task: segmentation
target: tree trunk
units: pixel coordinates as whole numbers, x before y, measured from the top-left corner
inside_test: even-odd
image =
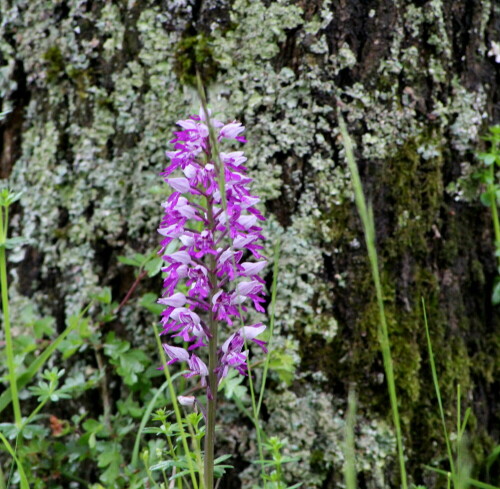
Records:
[[[355,208],[336,115],[341,110],[356,145],[356,154],[366,195],[373,204],[380,262],[411,481],[435,488],[436,476],[422,465],[445,460],[445,448],[426,346],[421,298],[425,299],[449,429],[454,432],[457,384],[461,386],[463,411],[471,406],[469,453],[477,465],[475,475],[485,480],[484,458],[499,441],[499,311],[490,303],[496,265],[490,212],[479,203],[480,185],[472,176],[480,165],[474,154],[484,145],[479,138],[499,118],[500,73],[492,45],[500,31],[500,6],[494,1],[301,0],[294,2],[259,0],[133,1],[124,2],[4,0],[1,7],[0,88],[2,103],[0,175],[24,195],[15,211],[12,233],[29,238],[30,244],[10,257],[14,316],[30,301],[38,313],[55,315],[61,331],[66,318],[103,286],[110,286],[119,302],[134,280],[131,269],[117,261],[119,255],[155,250],[164,189],[158,173],[165,167],[164,153],[177,120],[199,111],[194,82],[195,66],[202,71],[212,109],[247,126],[249,168],[268,218],[265,228],[270,258],[275,240],[282,239],[276,323],[278,334],[272,346],[281,360],[294,359],[296,371],[288,387],[275,369],[265,400],[266,433],[288,438],[287,451],[301,460],[286,467],[290,482],[303,481],[306,488],[334,488],[342,482],[342,430],[348,387],[353,384],[360,399],[356,433],[360,488],[398,487],[398,474],[386,383],[377,336],[378,313],[360,222]],[[251,430],[237,420],[223,428],[223,445],[241,461],[220,487],[249,487],[258,472],[247,460],[255,458]],[[154,349],[152,317],[138,312],[133,304],[124,308],[112,329]],[[161,282],[152,280],[139,287],[139,292],[160,292]],[[498,463],[491,468],[489,482],[498,484]]]

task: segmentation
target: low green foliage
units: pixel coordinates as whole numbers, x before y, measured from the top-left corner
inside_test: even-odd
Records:
[[[480,153],[476,156],[484,163],[484,168],[477,172],[474,176],[485,186],[485,190],[481,195],[480,199],[483,204],[491,209],[493,223],[495,244],[495,252],[497,259],[497,272],[498,272],[492,294],[492,301],[494,305],[500,304],[500,222],[498,212],[498,203],[500,196],[500,184],[497,179],[496,175],[498,166],[500,166],[500,125],[496,125],[489,128],[489,134],[482,138],[491,144],[488,151]]]
[[[254,461],[253,463],[258,464],[267,469],[269,474],[264,476],[264,489],[295,489],[303,485],[302,483],[298,483],[291,486],[287,486],[284,481],[283,474],[283,465],[289,463],[297,462],[299,458],[293,457],[287,457],[282,455],[282,449],[287,445],[287,440],[282,440],[277,437],[271,437],[263,444],[263,448],[271,457],[267,459]]]

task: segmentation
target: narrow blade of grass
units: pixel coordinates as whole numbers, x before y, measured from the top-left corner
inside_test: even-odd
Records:
[[[444,412],[440,390],[434,358],[431,340],[429,330],[424,297],[422,297],[422,302],[424,322],[428,349],[432,376],[437,398],[443,431],[445,436],[445,440],[451,472],[454,476],[455,470],[450,440],[447,431]]]
[[[270,329],[269,339],[267,347],[268,351],[265,362],[262,378],[260,389],[259,398],[257,405],[256,412],[257,416],[259,415],[262,403],[270,360],[271,352],[271,342],[273,337],[275,320],[275,311],[277,288],[277,282],[279,267],[280,247],[280,243],[278,240],[275,245],[274,252],[273,280],[271,294],[271,310],[269,331]]]
[[[17,457],[14,450],[11,445],[2,433],[0,433],[0,439],[3,443],[7,450],[13,458],[17,466],[20,478],[20,483],[21,489],[29,489],[29,484],[23,467],[21,463]]]
[[[352,142],[340,111],[338,114],[339,126],[343,141],[348,166],[351,176],[357,209],[361,219],[375,288],[379,313],[379,329],[378,334],[383,360],[396,435],[402,489],[408,489],[401,427],[394,374],[388,330],[384,307],[383,296],[375,240],[375,227],[372,209],[366,204],[361,181],[353,153]]]
[[[466,482],[470,485],[471,485],[480,489],[500,489],[500,487],[496,486],[486,483],[470,478],[468,478]],[[431,471],[435,472],[447,477],[450,477],[450,472],[440,469],[426,465],[425,464],[424,468]]]
[[[344,451],[344,456],[345,460],[344,465],[344,474],[346,486],[347,489],[356,489],[357,484],[356,483],[355,452],[354,434],[354,430],[356,411],[356,396],[354,390],[350,389],[348,397],[348,407],[346,419]]]

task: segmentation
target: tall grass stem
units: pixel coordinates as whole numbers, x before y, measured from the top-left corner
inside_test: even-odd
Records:
[[[0,279],[3,319],[5,335],[6,349],[9,382],[11,393],[15,424],[19,429],[22,424],[22,418],[17,386],[17,382],[12,339],[9,310],[8,285],[6,257],[6,249],[5,245],[7,240],[8,220],[8,205],[0,208]]]
[[[497,205],[496,186],[494,181],[495,177],[495,162],[490,167],[490,182],[488,186],[488,190],[490,194],[490,204],[492,215],[493,226],[494,228],[495,241],[496,247],[500,242],[500,224]],[[498,265],[500,268],[500,256],[498,256]]]
[[[275,312],[277,289],[277,283],[279,268],[280,246],[280,241],[278,240],[275,245],[274,252],[273,279],[271,293],[271,310],[269,328],[269,338],[267,346],[268,350],[265,361],[262,377],[256,412],[257,416],[259,416],[261,407],[262,405],[268,371],[270,362],[271,352],[271,342],[274,334]]]
[[[454,463],[450,441],[446,425],[444,412],[436,368],[434,358],[427,317],[425,301],[422,296],[422,302],[424,322],[428,349],[432,376],[437,398],[440,415],[444,433],[451,473],[455,475],[455,470]],[[461,423],[459,419],[457,423]]]
[[[29,489],[29,485],[24,468],[21,462],[16,455],[16,449],[14,449],[2,433],[0,433],[0,439],[3,443],[5,447],[12,457],[17,466],[20,479],[20,485],[21,489]]]
[[[344,465],[344,473],[346,489],[356,489],[357,486],[356,481],[355,454],[354,431],[356,412],[356,406],[357,402],[355,393],[353,389],[350,389],[348,396],[348,406],[346,420],[344,446],[344,456],[345,460]]]
[[[375,229],[372,209],[367,206],[357,166],[354,158],[351,139],[348,133],[342,116],[339,111],[338,117],[340,130],[343,140],[348,167],[351,175],[357,209],[361,219],[376,293],[377,303],[379,311],[379,322],[378,335],[382,353],[395,429],[402,489],[407,489],[407,478],[400,420],[393,365],[382,291],[375,239]]]

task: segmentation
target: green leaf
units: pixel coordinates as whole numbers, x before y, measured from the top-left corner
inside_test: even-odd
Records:
[[[488,166],[494,163],[496,158],[495,154],[487,153],[479,153],[477,157],[481,160]]]
[[[219,390],[224,388],[224,394],[227,399],[230,400],[235,398],[242,399],[246,396],[247,392],[246,386],[241,385],[243,381],[243,377],[235,370],[231,369],[228,374],[224,379],[219,388]]]
[[[107,450],[101,453],[98,457],[98,466],[101,467],[105,467],[120,459],[120,455],[119,451],[117,451],[115,446],[115,449],[111,450]]]
[[[23,438],[30,440],[39,438],[38,439],[46,437],[49,433],[48,429],[40,425],[31,424],[24,427],[22,432]]]
[[[110,304],[112,300],[112,295],[110,287],[104,287],[100,293],[91,295],[91,299],[92,298],[104,304]]]
[[[22,197],[22,192],[18,192],[16,193],[12,192],[7,188],[3,188],[0,192],[0,206],[7,207],[8,207],[13,203],[20,199],[21,195]],[[2,115],[4,114],[3,112]]]
[[[14,423],[0,423],[0,432],[5,434],[6,437],[10,439],[14,439],[17,435],[19,431],[17,427]]]
[[[500,139],[500,125],[496,124],[497,125],[490,126],[489,129],[490,133],[494,136],[498,136]]]
[[[146,308],[147,310],[156,315],[160,315],[165,308],[165,306],[156,302],[158,298],[156,294],[152,293],[146,293],[141,299],[139,305]]]
[[[487,467],[488,471],[490,469],[492,465],[500,455],[500,444],[493,449],[493,450],[490,455],[489,454],[486,460]]]
[[[109,485],[113,485],[116,480],[120,474],[120,460],[114,460],[103,473],[99,477],[101,481]]]
[[[498,486],[494,486],[474,479],[470,479],[470,477],[467,481],[469,484],[479,489],[500,489]]]
[[[149,277],[153,277],[156,275],[160,272],[163,265],[163,260],[159,257],[155,257],[149,261],[145,264],[144,268],[148,274]]]
[[[47,316],[49,317],[42,318],[34,321],[33,326],[34,331],[37,339],[41,339],[44,335],[49,336],[53,334],[55,329],[54,327],[55,321],[55,317]]]
[[[115,332],[110,332],[106,337],[106,342],[104,346],[104,350],[105,354],[115,360],[120,358],[119,357],[130,349],[130,343],[126,341],[122,340],[116,338]]]
[[[104,425],[98,421],[94,419],[87,419],[82,425],[83,428],[88,432],[97,433],[101,431],[104,427]]]
[[[128,257],[122,256],[118,256],[118,260],[119,262],[124,264],[127,265],[139,267],[141,266],[141,261],[137,261],[136,259]]]
[[[213,469],[214,469],[214,476],[217,478],[221,478],[225,473],[226,469],[231,469],[234,467],[230,465],[215,465]]]
[[[119,359],[120,365],[117,369],[118,374],[123,377],[125,384],[132,385],[138,381],[138,377],[136,374],[143,372],[147,363],[149,362],[149,359],[142,350],[131,350],[120,356]]]
[[[483,205],[487,207],[491,207],[492,203],[491,192],[487,191],[485,192],[483,192],[480,196],[480,200]]]
[[[149,467],[151,471],[154,471],[163,470],[167,470],[174,466],[174,464],[172,460],[165,460],[167,461],[162,461]]]
[[[269,368],[277,373],[281,381],[285,382],[288,386],[291,384],[294,378],[295,370],[295,362],[294,358],[290,355],[286,353],[278,351],[273,351],[270,360],[269,364]]]
[[[214,460],[214,464],[218,464],[223,462],[233,457],[232,456],[231,454],[226,454],[219,457]]]
[[[123,416],[129,415],[134,418],[138,418],[142,416],[143,412],[141,405],[137,402],[133,400],[131,393],[126,400],[118,400],[117,403],[118,410]]]

